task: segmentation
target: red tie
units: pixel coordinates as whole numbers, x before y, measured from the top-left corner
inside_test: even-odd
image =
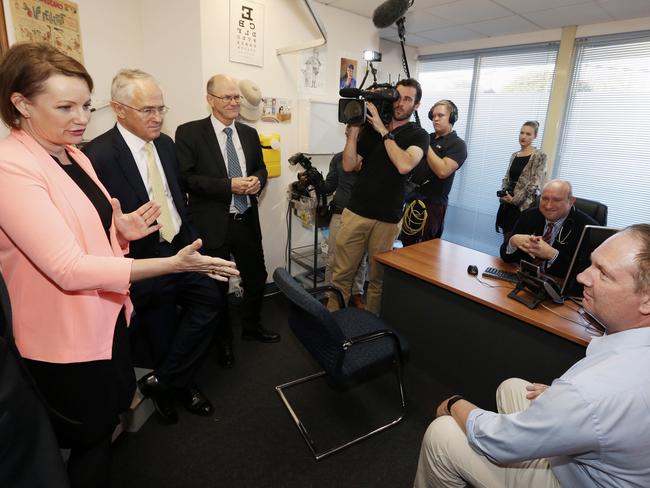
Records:
[[[546,226],[542,239],[545,242],[550,245],[551,237],[552,237],[553,229],[555,224],[553,222],[549,222]],[[538,266],[545,272],[546,259],[536,258],[532,263]]]
[[[554,226],[554,222],[549,222],[546,226],[546,228],[542,238],[546,243],[550,245],[551,243],[551,239],[553,231]]]

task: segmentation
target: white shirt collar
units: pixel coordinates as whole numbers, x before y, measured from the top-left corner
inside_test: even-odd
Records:
[[[218,134],[222,133],[225,128],[228,127],[232,128],[232,129],[234,133],[236,129],[235,126],[235,121],[234,121],[229,125],[225,125],[212,114],[211,113],[210,118],[216,134]]]
[[[567,218],[568,217],[568,213],[566,217],[561,218],[554,222],[552,222],[547,219],[545,219],[545,227],[550,223],[554,224],[554,229],[559,229],[563,224]]]
[[[599,337],[593,337],[588,345],[586,355],[596,354],[624,347],[633,347],[646,346],[650,347],[650,327],[639,327],[641,328],[629,329],[611,334],[607,334]]]
[[[123,137],[127,145],[133,154],[138,154],[144,147],[148,141],[146,141],[137,136],[124,127],[117,121],[117,127],[119,131]]]

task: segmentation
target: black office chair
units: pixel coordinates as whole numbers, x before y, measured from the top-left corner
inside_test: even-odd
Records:
[[[594,219],[601,226],[607,226],[607,221],[608,207],[600,202],[583,198],[577,197],[574,205],[576,209],[580,210]],[[532,206],[535,207],[539,207],[540,199],[540,195],[538,195],[535,200]]]
[[[588,215],[594,219],[601,226],[607,226],[607,221],[608,207],[600,202],[583,198],[576,197],[575,207]]]
[[[341,450],[401,422],[405,414],[406,403],[404,395],[401,365],[407,353],[406,342],[394,331],[387,327],[383,321],[369,312],[355,308],[344,308],[332,313],[309,293],[283,268],[277,268],[273,275],[275,283],[291,304],[289,324],[294,334],[323,369],[323,371],[277,386],[277,391],[316,460]],[[385,372],[393,368],[396,374],[401,402],[401,408],[399,416],[390,422],[352,440],[325,451],[317,451],[314,441],[287,399],[283,390],[325,376],[331,386],[337,389],[343,389]]]

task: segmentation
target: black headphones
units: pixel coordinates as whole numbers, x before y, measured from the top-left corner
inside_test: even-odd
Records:
[[[428,114],[428,118],[433,121],[433,110],[435,106],[439,104],[443,104],[447,106],[447,107],[451,109],[449,116],[449,122],[452,126],[457,122],[458,118],[458,109],[456,105],[450,100],[443,99],[438,101],[430,110]]]

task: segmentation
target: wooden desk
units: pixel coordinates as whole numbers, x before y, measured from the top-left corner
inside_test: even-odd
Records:
[[[495,257],[442,240],[434,240],[376,256],[377,260],[386,266],[382,304],[382,318],[407,338],[411,348],[411,366],[433,376],[454,392],[462,393],[484,407],[494,408],[494,391],[501,381],[512,376],[522,377],[531,381],[549,383],[585,355],[585,347],[592,336],[584,327],[570,322],[541,307],[533,310],[507,296],[513,285],[502,281],[480,278],[486,282],[500,287],[491,288],[467,273],[467,266],[474,263],[479,269],[479,275],[488,265],[506,270],[513,267]],[[579,320],[577,313],[567,306],[544,302],[548,307],[561,314]]]

